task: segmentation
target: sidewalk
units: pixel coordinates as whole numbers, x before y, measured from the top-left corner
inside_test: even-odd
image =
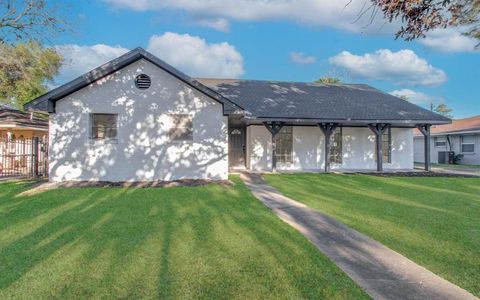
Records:
[[[253,194],[284,221],[299,231],[307,238],[323,253],[335,263],[374,299],[478,299],[470,293],[436,275],[403,256],[372,239],[348,227],[342,223],[328,216],[313,210],[303,204],[286,197],[272,187],[265,183],[260,174],[242,173],[241,177]]]

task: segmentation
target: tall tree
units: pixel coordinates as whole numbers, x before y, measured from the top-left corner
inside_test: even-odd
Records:
[[[453,118],[453,115],[450,113],[454,110],[450,108],[447,105],[442,103],[442,104],[437,105],[434,109],[434,111],[444,116],[449,118]]]
[[[46,48],[37,42],[33,42],[19,43],[15,45],[4,44],[0,44],[0,101],[17,107],[22,109],[24,104],[34,98],[44,93],[48,90],[48,85],[58,73],[63,58],[52,48]]]
[[[315,81],[315,83],[332,84],[336,84],[341,83],[341,82],[340,78],[336,77],[334,77],[324,76]]]
[[[31,40],[42,41],[49,38],[56,33],[65,31],[67,28],[67,24],[64,18],[60,16],[60,11],[59,7],[52,4],[48,4],[46,0],[0,0],[0,43],[10,43],[20,41],[26,41]]]
[[[59,70],[62,60],[61,56],[52,48],[47,48],[41,45],[42,42],[47,41],[57,33],[65,31],[68,27],[65,19],[61,17],[59,4],[65,2],[41,0],[0,0],[0,101],[23,109],[23,104],[47,91],[47,87]]]
[[[369,11],[372,18],[380,11],[389,22],[396,20],[401,20],[403,24],[396,34],[396,38],[403,38],[409,40],[425,37],[426,32],[438,28],[443,28],[453,26],[461,26],[464,34],[476,38],[480,40],[480,0],[372,0],[372,5],[362,11],[361,15]]]

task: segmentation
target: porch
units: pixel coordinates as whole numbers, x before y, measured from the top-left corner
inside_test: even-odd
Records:
[[[341,171],[346,172],[373,171],[379,172],[390,171],[410,171],[414,170],[413,153],[413,128],[417,128],[424,133],[425,148],[430,146],[430,124],[405,122],[369,122],[328,120],[328,122],[320,120],[274,120],[270,119],[265,120],[229,117],[229,166],[230,170],[243,169],[265,172],[285,171],[320,172]],[[430,158],[426,157],[423,168],[427,171],[431,171]]]

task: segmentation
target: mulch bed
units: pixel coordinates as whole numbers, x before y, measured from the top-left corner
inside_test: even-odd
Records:
[[[352,173],[355,174],[361,174],[374,176],[385,177],[441,177],[464,178],[478,178],[479,176],[474,175],[462,174],[450,173],[428,172],[422,172],[416,171],[418,172],[379,172],[381,173],[375,172],[362,172]]]
[[[50,183],[52,187],[59,188],[71,187],[82,188],[97,187],[101,188],[118,187],[148,188],[176,187],[177,186],[202,186],[214,183],[224,185],[232,185],[232,182],[228,180],[221,180],[217,181],[213,180],[194,179],[181,179],[183,180],[163,181],[146,181],[124,182],[95,181],[67,181],[55,183]]]

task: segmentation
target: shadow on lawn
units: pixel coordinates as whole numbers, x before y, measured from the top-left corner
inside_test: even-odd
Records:
[[[250,287],[239,282],[249,272],[259,277],[251,282],[272,290],[285,288],[285,282],[276,282],[275,276],[280,276],[304,297],[311,297],[323,290],[331,296],[332,292],[345,293],[341,285],[348,287],[348,280],[335,287],[327,286],[333,281],[344,276],[338,269],[328,266],[333,270],[327,272],[318,266],[330,263],[292,229],[282,223],[251,196],[244,186],[238,183],[235,187],[212,185],[203,187],[150,189],[99,188],[61,189],[46,191],[37,195],[16,197],[26,186],[4,194],[0,203],[0,231],[3,235],[0,239],[0,289],[6,289],[59,251],[76,247],[82,250],[80,260],[85,269],[76,270],[70,281],[63,285],[81,285],[82,279],[91,280],[88,266],[95,263],[99,257],[108,251],[112,252],[104,267],[107,271],[102,273],[98,280],[112,286],[116,284],[116,272],[124,272],[123,264],[145,258],[144,268],[155,267],[157,277],[153,279],[157,296],[163,299],[178,294],[178,286],[190,286],[195,292],[194,296],[238,297],[240,292],[246,293]],[[145,276],[141,271],[132,274],[131,284],[142,284]],[[130,290],[121,296],[141,297]],[[135,287],[139,294],[150,286]],[[76,287],[83,291],[85,286]],[[183,259],[187,265],[182,267]],[[148,248],[148,254],[143,250]]]

